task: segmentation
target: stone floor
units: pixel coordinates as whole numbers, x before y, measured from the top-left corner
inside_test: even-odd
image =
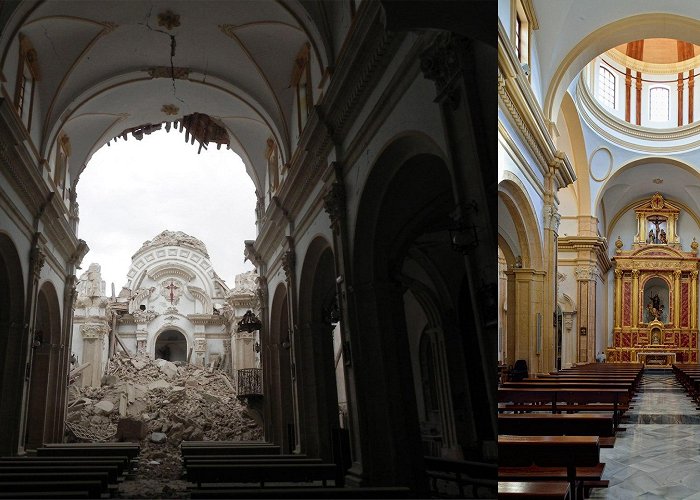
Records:
[[[647,370],[627,422],[622,425],[627,430],[618,433],[614,448],[601,449],[601,461],[606,464],[603,478],[610,481],[609,488],[592,489],[591,498],[624,499],[687,499],[700,500],[700,424],[700,412],[669,370]]]

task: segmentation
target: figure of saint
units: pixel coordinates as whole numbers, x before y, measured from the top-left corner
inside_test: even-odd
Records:
[[[659,243],[663,244],[667,244],[667,240],[665,231],[662,229],[660,230],[659,239]]]
[[[655,239],[654,231],[650,229],[649,234],[647,239],[647,243],[654,243],[656,242]]]

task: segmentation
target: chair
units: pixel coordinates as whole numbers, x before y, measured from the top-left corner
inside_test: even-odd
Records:
[[[522,381],[523,379],[528,377],[528,371],[527,364],[526,360],[520,359],[521,360],[516,360],[509,374],[509,379],[512,381]]]

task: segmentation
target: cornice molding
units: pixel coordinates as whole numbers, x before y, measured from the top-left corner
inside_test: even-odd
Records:
[[[608,254],[608,243],[606,238],[598,236],[560,236],[558,239],[558,250],[575,252],[586,251],[595,255],[598,268],[603,276],[612,266],[612,262]]]
[[[551,136],[541,108],[522,69],[503,26],[499,20],[498,57],[498,90],[499,100],[519,132],[538,165],[543,175],[553,175],[555,182],[554,191],[561,189],[573,183],[576,179],[575,171],[565,153],[558,151]]]

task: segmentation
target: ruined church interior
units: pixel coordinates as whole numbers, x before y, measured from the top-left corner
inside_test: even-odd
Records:
[[[0,435],[0,498],[494,498],[497,486],[497,370],[500,348],[495,227],[501,228],[501,185],[496,183],[496,130],[501,130],[503,110],[494,106],[496,1],[307,0],[153,1],[8,0],[0,3]],[[121,288],[106,288],[99,264],[84,260],[91,243],[80,231],[81,176],[95,153],[120,141],[143,141],[163,132],[180,134],[196,153],[216,147],[241,160],[256,193],[254,235],[238,244],[237,255],[255,266],[252,272],[221,278],[204,241],[173,226],[141,236]],[[698,224],[686,222],[694,205],[665,185],[659,189],[672,212],[664,212],[669,251],[679,253]],[[575,322],[589,321],[590,341],[604,316],[586,316],[580,308]],[[661,168],[679,171],[678,189],[694,175],[679,162]],[[673,285],[692,294],[691,274],[684,269]],[[569,171],[551,178],[550,186],[574,179],[571,164],[557,156]],[[552,296],[540,294],[531,307],[550,311]],[[523,270],[549,261],[524,253]],[[557,262],[532,274],[549,283]]]

